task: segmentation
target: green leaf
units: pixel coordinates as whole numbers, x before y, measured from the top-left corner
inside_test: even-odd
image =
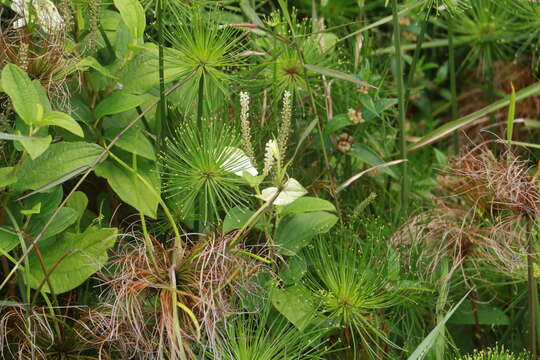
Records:
[[[37,160],[27,160],[21,168],[18,175],[19,181],[12,186],[12,190],[17,191],[21,191],[30,189],[34,190],[44,186],[68,173],[85,166],[92,164],[100,155],[103,150],[99,145],[82,142],[59,142],[61,143],[52,144],[46,152]]]
[[[247,223],[247,222],[255,212],[251,210],[238,207],[231,208],[225,217],[223,224],[223,228],[222,230],[224,234],[236,229],[240,229],[244,225]],[[262,227],[259,225],[255,225],[255,228]]]
[[[114,5],[119,11],[122,19],[128,28],[133,38],[133,42],[137,43],[142,39],[144,32],[146,23],[145,14],[144,10],[139,1],[135,0],[114,0]]]
[[[279,272],[280,277],[286,285],[292,285],[297,283],[307,272],[307,264],[305,259],[302,255],[298,255],[289,258],[286,263],[282,266]]]
[[[55,111],[47,112],[39,125],[42,126],[50,125],[54,126],[58,126],[63,128],[80,137],[84,137],[83,131],[79,124],[70,116],[64,113]]]
[[[351,82],[364,87],[374,88],[374,86],[364,81],[360,80],[356,77],[350,74],[342,72],[337,70],[320,67],[315,65],[305,64],[305,68],[313,72],[315,72],[325,76],[328,76],[334,78]]]
[[[510,325],[510,320],[504,311],[490,304],[477,303],[476,305],[477,309],[476,309],[478,317],[478,324],[483,325]],[[466,301],[454,314],[448,321],[449,324],[468,325],[473,325],[477,324],[474,314],[471,303]]]
[[[40,247],[45,267],[50,272],[49,279],[56,294],[64,293],[73,289],[80,285],[101,268],[108,260],[107,250],[114,245],[117,234],[117,228],[105,228],[89,227],[83,234],[67,233],[61,238],[53,238],[40,242]],[[27,281],[28,285],[36,290],[44,280],[44,274],[36,254],[32,253],[29,257],[29,263],[30,277]],[[43,288],[47,292],[51,292],[46,281]]]
[[[156,194],[150,191],[145,183],[138,178],[137,175],[112,161],[105,161],[98,166],[95,170],[96,175],[102,177],[106,178],[110,186],[120,198],[120,199],[143,213],[143,214],[152,218],[156,218],[158,205],[160,200],[157,194],[159,194],[159,178],[156,170],[150,166],[144,166],[142,161],[139,162],[137,171],[139,175],[146,179],[148,183],[152,184],[156,189]]]
[[[309,290],[302,285],[295,285],[283,289],[279,289],[276,287],[271,288],[269,293],[270,299],[275,308],[295,326],[301,331],[302,331],[315,320],[318,318],[317,314],[317,310]]]
[[[13,167],[2,167],[4,168],[0,168],[0,189],[1,189],[14,183],[17,181],[17,176],[13,174]]]
[[[41,204],[41,208],[40,215],[47,216],[53,213],[61,203],[63,196],[63,189],[61,186],[57,186],[45,191],[37,194],[33,196],[22,201],[22,207],[26,208],[30,208],[34,206],[39,203]]]
[[[49,134],[45,137],[37,137],[31,140],[19,140],[24,149],[27,151],[33,161],[40,156],[48,149],[52,141],[52,138]]]
[[[35,123],[38,119],[38,105],[42,106],[39,93],[36,90],[36,88],[26,73],[15,64],[8,64],[3,67],[1,80],[3,89],[10,97],[16,112],[26,124],[31,125]]]
[[[67,201],[66,206],[71,208],[75,210],[77,214],[77,223],[76,227],[79,228],[81,219],[83,216],[86,209],[88,205],[88,198],[85,193],[79,191],[75,191],[72,195]]]
[[[108,69],[103,66],[94,58],[90,56],[88,56],[79,61],[77,65],[77,69],[83,71],[85,71],[89,69],[87,68],[92,68],[97,71],[102,75],[108,78],[115,79],[117,78],[108,70]]]
[[[325,211],[315,211],[317,212],[302,213],[291,216],[284,220],[278,229],[276,237],[276,243],[279,248],[279,252],[285,255],[295,255],[301,249],[310,243],[315,236],[329,231],[338,221],[338,217]]]
[[[130,94],[124,91],[119,90],[114,92],[109,95],[97,105],[94,112],[97,119],[99,119],[105,116],[120,113],[135,108],[143,103],[142,97]]]
[[[142,127],[138,127],[134,126],[124,133],[114,145],[129,152],[143,157],[150,160],[156,160],[156,156],[154,147],[152,143],[144,133]],[[110,127],[104,130],[104,132],[107,139],[112,141],[117,134],[121,132],[124,128]]]
[[[447,136],[460,129],[478,123],[488,121],[488,118],[484,116],[510,105],[512,101],[516,102],[535,95],[540,94],[540,81],[519,91],[513,95],[509,96],[461,118],[447,123],[441,126],[423,137],[417,142],[408,147],[408,151],[415,150],[422,147],[437,141]]]
[[[353,125],[352,121],[349,118],[347,114],[341,114],[334,116],[332,119],[327,122],[324,128],[324,138],[328,137],[343,128],[350,125]]]
[[[348,154],[354,157],[371,166],[381,165],[385,163],[383,159],[374,152],[362,144],[354,144],[351,151]],[[391,168],[386,167],[381,169],[381,171],[394,178],[397,178],[397,176]]]
[[[296,200],[290,204],[283,207],[280,213],[282,216],[307,212],[326,211],[332,212],[336,211],[335,206],[330,202],[326,200],[320,198],[312,197],[303,197]]]
[[[45,240],[61,233],[76,222],[78,217],[77,211],[68,207],[62,207],[59,211],[56,217],[55,217],[42,236],[40,241]],[[50,218],[51,214],[42,214],[31,219],[30,225],[28,229],[28,233],[34,238],[40,233]]]
[[[19,239],[14,229],[10,228],[3,226],[5,227],[0,227],[0,249],[5,252],[9,252],[19,244]]]

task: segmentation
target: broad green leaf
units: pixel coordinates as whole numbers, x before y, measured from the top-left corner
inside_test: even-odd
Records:
[[[48,96],[46,89],[42,86],[39,80],[35,79],[32,82],[40,100],[40,103],[43,107],[44,114],[50,111],[52,111],[52,109]]]
[[[343,128],[353,124],[351,120],[349,118],[347,114],[341,114],[334,116],[332,119],[327,122],[324,128],[324,134],[325,138],[335,133]]]
[[[26,124],[31,125],[35,123],[38,119],[38,105],[43,106],[40,100],[40,96],[36,90],[36,88],[26,73],[15,64],[8,64],[3,67],[1,80],[3,89],[9,96],[17,113]]]
[[[133,42],[137,42],[142,39],[144,32],[146,23],[145,14],[144,10],[139,1],[135,0],[114,0],[114,5],[119,11],[122,19],[128,28],[133,38]]]
[[[328,211],[332,212],[336,211],[335,206],[330,202],[326,200],[320,198],[312,197],[303,197],[296,200],[290,204],[283,207],[280,213],[283,216],[288,215],[308,212],[323,211]]]
[[[27,198],[32,197],[36,194],[44,192],[49,190],[71,179],[88,170],[89,166],[87,165],[78,168],[40,187],[33,191],[28,193],[22,196],[17,199],[20,200]]]
[[[156,160],[156,156],[154,146],[144,133],[142,127],[134,126],[124,133],[114,145],[129,152],[143,157],[150,160]],[[105,128],[105,138],[112,141],[119,132],[123,130],[123,128],[111,127]],[[114,121],[114,117],[109,120]]]
[[[303,187],[296,179],[290,178],[284,185],[282,190],[272,204],[278,206],[283,205],[287,205],[306,194],[307,192]],[[262,190],[261,194],[256,196],[266,202],[273,198],[278,190],[278,187],[270,187]]]
[[[313,238],[317,235],[322,234],[328,231],[335,225],[338,220],[337,216],[324,211],[316,211],[318,212],[302,213],[291,216],[284,220],[277,231],[276,238],[276,244],[279,248],[279,252],[285,255],[295,255],[299,250],[308,245]]]
[[[295,326],[301,331],[302,331],[315,320],[318,320],[318,313],[312,295],[308,289],[302,285],[295,285],[283,289],[279,289],[276,287],[271,288],[269,293],[270,299],[275,308]]]
[[[320,67],[315,65],[305,64],[305,68],[313,72],[315,72],[325,76],[328,76],[334,78],[351,82],[364,87],[374,88],[374,86],[364,81],[360,80],[356,77],[350,74],[342,72],[337,70]]]
[[[447,123],[441,126],[423,137],[417,142],[408,147],[409,151],[417,149],[437,141],[448,136],[459,129],[478,123],[488,121],[488,118],[484,116],[510,105],[512,101],[520,101],[526,98],[540,94],[540,81],[515,93],[515,98],[513,94],[509,96],[461,118]]]
[[[39,125],[41,126],[45,126],[49,125],[62,127],[63,128],[80,137],[84,137],[83,131],[79,124],[70,116],[64,113],[55,111],[47,112]]]
[[[88,68],[92,68],[97,71],[102,75],[109,78],[114,79],[116,79],[116,77],[112,75],[110,71],[99,63],[96,59],[90,56],[88,56],[80,60],[78,64],[76,65],[78,70],[86,71]]]
[[[305,258],[301,255],[296,255],[298,256],[289,257],[286,262],[282,266],[279,271],[279,275],[283,282],[287,285],[292,285],[297,283],[307,272],[307,264]]]
[[[60,186],[56,186],[46,191],[36,194],[29,198],[22,200],[21,203],[23,208],[30,208],[34,206],[39,203],[41,204],[41,208],[40,215],[47,216],[53,213],[61,203],[63,196],[63,188]]]
[[[373,166],[381,165],[385,163],[385,162],[381,157],[371,150],[362,144],[354,144],[351,151],[348,154],[360,160],[368,165]],[[394,178],[397,178],[397,176],[391,168],[386,167],[381,169],[381,171]]]
[[[72,195],[67,201],[66,206],[71,208],[75,210],[77,214],[77,223],[76,227],[78,228],[80,226],[80,222],[88,205],[88,198],[85,193],[79,191],[75,191]]]
[[[64,293],[75,288],[80,285],[101,268],[108,260],[107,250],[114,245],[118,230],[114,228],[104,228],[90,227],[83,233],[79,234],[67,232],[63,237],[46,239],[40,243],[40,248],[43,258],[45,267],[49,272],[53,270],[49,275],[49,279],[56,294]],[[29,257],[29,268],[31,276],[27,281],[32,288],[36,289],[44,282],[43,289],[47,292],[51,292],[44,278],[44,274],[36,254],[32,253]]]
[[[241,227],[247,223],[247,222],[255,212],[251,210],[238,207],[235,207],[230,210],[225,217],[223,224],[223,233],[225,234],[231,231],[236,229],[240,229]],[[260,225],[255,225],[255,228],[260,227]]]
[[[468,325],[474,325],[477,323],[481,325],[510,325],[510,320],[504,311],[497,307],[490,304],[486,304],[480,303],[476,304],[476,309],[478,318],[476,318],[470,302],[465,302],[454,314],[448,321],[449,324]]]
[[[52,141],[52,138],[49,134],[45,137],[36,137],[36,139],[28,140],[19,140],[24,149],[27,151],[33,161],[40,156],[48,149]]]
[[[99,145],[82,142],[59,142],[61,143],[52,144],[46,152],[37,160],[29,160],[25,161],[18,174],[19,181],[12,186],[12,190],[17,191],[21,191],[30,189],[34,190],[44,186],[69,173],[84,166],[92,164],[100,155],[103,150]]]
[[[123,112],[135,108],[143,103],[142,97],[130,94],[124,91],[120,90],[114,92],[109,95],[97,105],[94,112],[97,119],[99,119],[104,116],[111,115]]]
[[[2,251],[9,252],[19,244],[19,239],[14,229],[5,226],[1,226],[0,229],[0,248]]]
[[[14,183],[17,181],[17,176],[13,174],[13,167],[2,167],[4,168],[0,168],[0,189],[1,189]]]
[[[45,240],[61,233],[76,222],[78,216],[77,211],[68,207],[63,207],[55,217],[42,236],[40,241]],[[41,215],[32,218],[30,225],[28,229],[28,233],[34,238],[37,237],[44,227],[49,220],[52,214],[47,214]]]
[[[147,185],[132,172],[119,165],[111,160],[109,160],[100,164],[95,170],[96,175],[107,179],[110,186],[120,198],[120,199],[143,213],[143,214],[152,218],[156,218],[158,204],[160,199],[156,194],[148,189]],[[156,192],[159,194],[159,179],[154,168],[150,166],[144,166],[142,162],[139,162],[137,172],[144,178],[155,187]]]

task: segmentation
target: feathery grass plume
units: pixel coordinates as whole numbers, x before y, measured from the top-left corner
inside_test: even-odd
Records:
[[[67,76],[74,72],[75,65],[79,60],[78,56],[68,50],[66,43],[66,37],[65,24],[52,3],[48,2],[41,3],[34,1],[45,9],[41,10],[41,18],[35,20],[28,13],[34,6],[32,1],[12,4],[19,11],[16,11],[17,16],[10,21],[10,26],[0,26],[0,68],[9,63],[17,64],[27,72],[31,79],[40,81],[47,91],[51,101],[61,108],[68,108],[70,90],[67,84],[71,79]],[[17,26],[24,26],[24,28],[17,28]],[[27,14],[30,19],[25,19]]]
[[[250,278],[259,271],[262,264],[249,257],[242,256],[231,250],[256,251],[239,244],[232,249],[229,247],[231,237],[210,234],[204,240],[186,241],[186,256],[177,264],[175,274],[177,286],[176,290],[179,304],[177,315],[184,344],[178,344],[175,333],[170,284],[172,263],[170,253],[175,250],[166,248],[154,238],[154,255],[155,261],[149,258],[143,240],[137,239],[133,242],[122,244],[112,263],[115,274],[107,281],[101,320],[96,321],[96,326],[109,335],[104,344],[127,358],[135,357],[139,359],[157,359],[162,351],[166,353],[171,348],[179,354],[184,350],[189,353],[193,344],[198,343],[203,346],[215,346],[221,324],[235,310],[228,304],[231,298],[240,296],[240,289],[254,290]],[[263,256],[265,249],[261,248],[257,253]]]
[[[248,92],[241,92],[240,95],[241,112],[240,117],[241,122],[242,142],[243,148],[247,155],[250,159],[253,165],[256,166],[256,160],[255,155],[252,144],[251,132],[251,128],[249,120],[249,106],[250,98]]]
[[[278,145],[280,150],[281,158],[284,159],[286,153],[288,140],[291,132],[292,103],[291,99],[292,95],[289,91],[285,91],[283,96],[283,100],[281,118],[281,125],[278,132]]]
[[[24,360],[41,360],[60,359],[67,355],[71,358],[100,359],[109,357],[101,351],[102,335],[99,330],[91,325],[95,315],[95,311],[86,307],[79,307],[75,306],[50,308],[46,307],[29,306],[22,304],[0,306],[0,359],[5,360],[17,359]],[[56,313],[53,317],[50,312]],[[103,356],[98,355],[100,352]]]
[[[298,330],[284,318],[271,312],[271,306],[268,301],[259,312],[251,314],[244,314],[236,315],[226,323],[223,336],[217,344],[218,355],[210,354],[210,359],[237,360],[295,360],[299,359],[306,360],[321,360],[331,351],[324,341],[325,330],[319,327],[310,328],[303,331]]]
[[[388,312],[394,307],[405,302],[405,291],[394,285],[387,273],[391,265],[386,257],[377,258],[375,254],[380,254],[373,244],[360,244],[355,234],[346,230],[338,239],[320,238],[307,253],[313,265],[313,270],[306,275],[306,285],[317,299],[320,304],[320,311],[327,319],[339,322],[340,330],[340,336],[352,358],[370,358],[381,359],[388,355],[389,350],[397,346],[387,337],[388,325],[382,311]]]
[[[525,238],[530,235],[524,225],[524,219],[536,219],[540,214],[540,194],[538,186],[528,174],[527,162],[518,158],[509,151],[497,158],[484,143],[453,159],[450,163],[444,175],[439,178],[441,197],[434,200],[433,207],[425,212],[411,218],[405,226],[393,236],[392,243],[408,252],[418,250],[426,266],[419,266],[430,273],[436,268],[443,257],[448,257],[454,266],[463,266],[465,259],[476,266],[480,264],[489,265],[508,275],[523,279],[526,268],[525,257],[527,253]]]
[[[175,75],[168,81],[184,78],[195,73],[189,82],[169,97],[171,101],[179,104],[183,111],[194,112],[193,104],[196,104],[202,79],[202,87],[204,95],[205,112],[216,109],[220,105],[229,97],[229,87],[235,76],[231,69],[242,66],[242,58],[237,56],[241,50],[242,33],[238,29],[228,26],[220,26],[210,14],[206,14],[200,6],[195,4],[187,10],[180,7],[171,7],[175,20],[166,29],[165,39],[172,44],[173,49],[168,49],[165,53],[165,61],[168,65],[168,72]]]
[[[516,354],[511,352],[503,347],[496,346],[495,348],[490,348],[486,350],[480,350],[482,351],[475,350],[474,353],[460,357],[459,360],[525,360],[530,358],[529,355],[521,353],[522,354]]]
[[[226,211],[235,206],[243,206],[248,202],[249,194],[242,188],[246,183],[241,176],[244,170],[256,176],[257,172],[253,167],[250,160],[238,147],[241,143],[238,134],[226,125],[214,119],[206,119],[201,130],[197,130],[193,123],[189,121],[184,122],[177,130],[173,138],[166,139],[164,151],[161,156],[165,196],[167,200],[183,219],[198,219],[204,223],[219,219],[221,212]],[[197,200],[202,207],[197,209]]]

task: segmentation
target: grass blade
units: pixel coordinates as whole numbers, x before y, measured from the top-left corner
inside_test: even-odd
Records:
[[[426,135],[417,142],[408,147],[409,151],[415,150],[435,142],[451,134],[455,131],[473,124],[477,122],[483,122],[489,119],[480,119],[483,117],[509,105],[511,101],[511,95],[477,111],[451,122],[445,124]],[[515,100],[516,102],[535,95],[540,94],[540,81],[519,91],[515,95]]]
[[[472,290],[469,291],[446,315],[426,337],[415,350],[408,358],[407,360],[420,360],[424,358],[427,353],[431,348],[434,344],[440,333],[444,328],[446,323],[467,297]]]

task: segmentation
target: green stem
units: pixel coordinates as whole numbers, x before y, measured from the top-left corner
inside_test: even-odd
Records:
[[[167,133],[168,125],[166,119],[166,100],[165,91],[164,68],[164,42],[163,35],[164,31],[163,20],[163,2],[166,0],[158,0],[157,22],[158,28],[158,60],[159,74],[160,96],[160,101],[158,106],[160,122],[157,127],[158,131],[158,142],[157,140],[158,147],[158,151],[162,146],[163,140]]]
[[[197,105],[197,121],[196,126],[200,135],[202,132],[202,118],[204,107],[204,69],[202,69],[201,76],[199,80],[198,94]],[[204,220],[201,212],[204,207],[203,203],[204,199],[200,194],[194,204],[194,210],[196,215],[196,219],[194,223],[194,229],[198,232],[202,232],[204,227],[206,224],[206,213]]]
[[[409,72],[409,75],[405,91],[405,101],[408,102],[409,100],[410,90],[412,86],[416,72],[416,69],[423,43],[425,38],[425,34],[430,14],[429,8],[426,12],[425,17],[421,22],[421,28],[416,44],[411,65]]]
[[[537,287],[536,280],[534,276],[534,258],[533,254],[535,250],[534,241],[534,236],[531,234],[529,234],[528,239],[528,252],[527,259],[528,281],[528,295],[530,335],[530,352],[532,356],[531,359],[537,359],[537,324],[536,322],[537,318],[536,309],[537,311],[538,300]]]
[[[400,30],[397,0],[392,0],[393,23],[394,29],[394,46],[395,50],[396,80],[397,86],[398,106],[399,128],[400,135],[399,140],[400,155],[401,159],[407,159],[406,137],[405,98],[403,72],[403,66],[401,48]],[[408,197],[407,174],[407,163],[406,161],[402,163],[400,205],[400,211],[402,216],[405,217],[408,210]]]
[[[455,49],[454,42],[453,21],[454,20],[450,19],[448,25],[448,33],[449,69],[450,82],[451,100],[451,112],[452,120],[457,120],[459,115],[458,112],[457,89],[456,76]],[[459,149],[459,134],[455,131],[453,135],[453,140],[454,154],[458,155]]]

